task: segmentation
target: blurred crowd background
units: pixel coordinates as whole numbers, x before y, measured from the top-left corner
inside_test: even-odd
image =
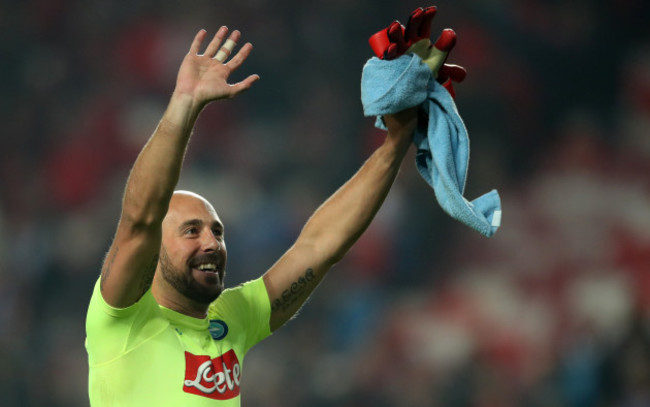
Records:
[[[412,151],[388,199],[372,226],[345,260],[337,265],[298,317],[250,352],[244,366],[243,406],[338,407],[650,406],[650,3],[644,0],[439,0],[433,33],[453,26],[459,39],[449,61],[467,67],[468,79],[457,87],[457,104],[470,133],[472,151],[466,196],[470,199],[497,187],[504,207],[502,228],[488,240],[442,213],[431,190],[415,170]],[[397,18],[405,23],[412,9],[428,5],[414,1],[324,0],[314,1],[165,1],[27,0],[0,2],[0,370],[1,406],[83,406],[88,404],[84,322],[87,303],[118,220],[123,186],[134,158],[158,122],[173,87],[177,68],[198,28],[214,33],[222,23],[238,30],[256,47],[233,81],[257,72],[262,80],[236,100],[212,104],[200,117],[188,154],[180,186],[210,198],[226,225],[229,260],[227,281],[231,286],[261,275],[291,244],[310,213],[359,167],[384,136],[361,111],[360,71],[371,54],[366,38]]]

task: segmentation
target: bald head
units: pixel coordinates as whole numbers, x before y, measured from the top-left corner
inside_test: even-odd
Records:
[[[170,207],[175,204],[179,204],[185,202],[199,202],[203,203],[207,207],[214,211],[214,209],[211,203],[207,199],[200,195],[194,192],[183,190],[177,190],[173,192],[172,197],[170,201]]]
[[[165,224],[176,223],[182,219],[186,219],[191,214],[203,215],[202,218],[206,216],[211,217],[220,222],[220,220],[212,204],[207,199],[196,193],[189,191],[179,190],[174,192],[170,201],[168,211],[163,222],[163,228]]]

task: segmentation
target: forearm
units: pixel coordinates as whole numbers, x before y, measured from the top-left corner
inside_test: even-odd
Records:
[[[270,329],[275,330],[291,318],[300,308],[333,265],[341,259],[367,228],[381,206],[398,174],[401,164],[411,143],[411,138],[417,122],[416,109],[410,109],[398,114],[384,117],[389,131],[385,141],[362,166],[356,174],[319,207],[306,224],[296,242],[263,276],[272,306]]]
[[[165,215],[170,199],[178,181],[185,153],[195,121],[200,111],[200,106],[196,106],[191,98],[184,96],[173,95],[168,107],[154,132],[137,158],[128,179],[123,200],[122,218],[135,224],[150,225],[160,224]]]
[[[339,261],[367,228],[383,203],[399,171],[401,164],[410,144],[410,137],[401,135],[389,134],[382,146],[377,149],[353,177],[331,196],[312,216],[305,226],[296,244],[308,244],[318,248],[318,252],[325,257],[327,262],[333,264]]]
[[[333,265],[340,260],[366,229],[383,203],[399,171],[400,166],[410,143],[410,137],[406,137],[399,141],[389,136],[382,146],[376,150],[355,175],[322,204],[307,222],[293,247],[263,276],[272,306],[272,313],[270,323],[271,331],[279,328],[297,312]]]

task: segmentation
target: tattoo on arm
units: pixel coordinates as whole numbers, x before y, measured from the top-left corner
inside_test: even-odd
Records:
[[[104,287],[104,283],[108,277],[111,271],[111,268],[113,264],[119,250],[119,247],[116,246],[114,251],[110,259],[110,260],[105,261],[105,264],[101,274],[100,283],[100,291],[103,292]]]
[[[153,256],[153,257],[149,265],[143,270],[142,274],[141,287],[140,285],[141,294],[144,294],[149,288],[151,286],[154,274],[157,267],[158,259],[159,255],[157,254]],[[104,283],[108,278],[111,272],[112,267],[116,257],[119,251],[119,247],[116,246],[110,258],[105,261],[100,280],[100,291],[103,292],[104,290]]]
[[[155,254],[152,259],[150,263],[143,272],[143,275],[141,283],[141,294],[144,294],[148,290],[152,283],[153,278],[158,264],[159,254]]]
[[[301,299],[305,294],[309,292],[309,288],[310,284],[315,278],[314,272],[312,268],[308,268],[305,272],[303,276],[301,276],[291,284],[290,288],[284,290],[280,298],[275,299],[271,307],[272,312],[285,311]]]

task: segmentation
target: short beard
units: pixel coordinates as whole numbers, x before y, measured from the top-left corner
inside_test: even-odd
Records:
[[[175,268],[170,259],[164,247],[161,247],[160,254],[160,269],[163,279],[169,283],[173,287],[182,295],[191,300],[200,304],[208,305],[218,298],[222,290],[210,290],[200,284],[193,278],[191,274]]]

